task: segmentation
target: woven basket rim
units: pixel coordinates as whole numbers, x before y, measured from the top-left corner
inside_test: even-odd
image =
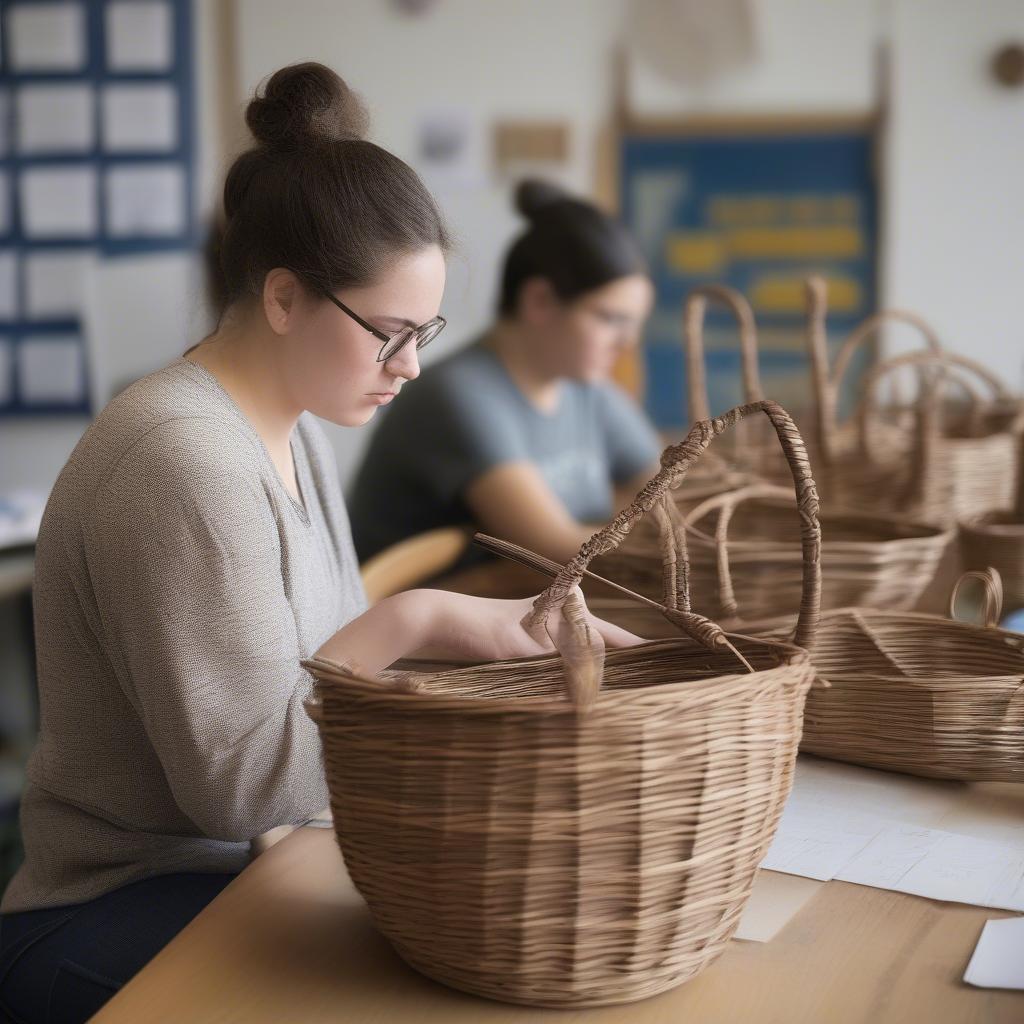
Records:
[[[301,663],[317,680],[318,685],[341,686],[351,693],[397,704],[413,705],[423,710],[461,710],[480,712],[503,712],[514,711],[575,713],[576,709],[564,694],[484,698],[409,689],[361,675],[351,667],[325,659],[306,660]],[[735,681],[756,683],[776,672],[812,667],[809,651],[783,640],[727,632],[728,637],[772,649],[781,656],[778,664],[748,673],[738,666],[736,671],[692,679],[678,680],[621,689],[600,689],[593,711],[604,704],[621,702],[635,696],[642,696],[646,699],[677,693],[690,684],[702,684],[713,680],[720,688]],[[525,658],[484,664],[464,665],[423,673],[432,679],[457,677],[463,673],[469,674],[483,667],[504,666],[513,671],[523,665],[547,662],[554,668],[561,668],[562,659],[558,651]],[[641,649],[648,650],[670,649],[678,645],[694,647],[694,641],[687,637],[654,639],[628,648],[609,649],[606,655],[606,663],[626,659]],[[723,651],[719,656],[726,659],[729,655]],[[317,696],[311,703],[320,702]]]
[[[819,629],[826,627],[833,619],[857,617],[876,620],[881,619],[890,624],[900,621],[926,622],[940,628],[973,632],[990,639],[998,636],[1007,646],[1024,649],[1024,635],[995,625],[991,626],[944,617],[933,613],[908,610],[893,610],[877,609],[860,606],[846,606],[822,611],[819,620]],[[744,628],[754,632],[769,631],[792,625],[793,615],[744,622]]]

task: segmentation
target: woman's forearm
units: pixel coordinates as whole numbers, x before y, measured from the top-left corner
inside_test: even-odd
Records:
[[[348,662],[366,674],[373,675],[399,659],[409,656],[428,645],[435,630],[434,626],[436,605],[429,600],[430,591],[416,590],[401,593],[384,599],[341,628],[318,649],[315,656],[338,662]]]

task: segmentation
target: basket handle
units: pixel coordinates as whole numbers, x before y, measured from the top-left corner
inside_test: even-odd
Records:
[[[839,395],[842,383],[856,353],[888,321],[904,322],[914,327],[923,335],[927,350],[937,353],[944,351],[935,331],[924,319],[912,312],[895,308],[882,310],[864,320],[844,341],[837,352],[834,369],[830,371],[827,338],[827,282],[821,275],[812,275],[805,283],[808,343],[816,401],[815,418],[816,439],[824,460],[829,463],[835,460],[837,449],[836,439]]]
[[[683,520],[688,533],[715,547],[720,606],[727,616],[736,616],[739,612],[731,572],[728,544],[728,530],[737,507],[747,501],[765,498],[792,499],[792,493],[786,488],[767,483],[752,485],[733,491],[713,496],[691,509]],[[695,524],[716,509],[720,511],[713,537],[697,528]]]
[[[958,578],[951,591],[949,601],[949,618],[956,619],[955,612],[956,601],[962,586],[969,578],[982,582],[984,597],[984,625],[989,628],[998,626],[1002,611],[1003,595],[1002,579],[997,569],[989,567],[984,570],[970,570],[965,572]]]
[[[708,300],[717,301],[732,312],[738,324],[741,356],[744,400],[747,404],[764,400],[759,374],[757,333],[754,313],[747,299],[737,290],[722,284],[699,285],[689,293],[684,304],[684,344],[687,372],[688,416],[691,421],[706,420],[711,417],[707,387],[704,342],[704,324]]]
[[[819,502],[804,443],[789,414],[776,403],[766,400],[739,406],[719,417],[694,423],[683,442],[667,447],[661,457],[661,471],[643,487],[631,503],[582,545],[576,556],[560,569],[553,583],[539,595],[522,625],[534,636],[547,632],[547,619],[553,612],[562,610],[596,557],[616,550],[638,522],[657,508],[665,576],[664,614],[699,641],[712,648],[729,646],[722,628],[688,610],[688,563],[685,550],[685,528],[671,493],[715,438],[746,417],[759,413],[768,417],[776,431],[791,470],[800,520],[803,563],[803,591],[794,642],[804,648],[812,647],[818,624],[821,592]],[[579,707],[581,701],[596,698],[596,688],[589,697],[575,689],[569,694]],[[681,570],[681,585],[676,587]]]
[[[946,352],[919,352],[898,356],[877,365],[871,369],[865,379],[863,396],[857,410],[859,444],[862,455],[870,462],[876,462],[876,452],[871,440],[869,427],[877,389],[882,379],[903,367],[918,366],[955,367],[966,371],[988,386],[994,398],[1008,399],[1009,395],[999,379],[982,365],[964,356]],[[923,464],[928,464],[936,430],[933,387],[929,387],[919,402],[919,409],[923,414],[920,422],[922,451],[921,460]],[[974,416],[982,395],[971,387],[968,391]]]

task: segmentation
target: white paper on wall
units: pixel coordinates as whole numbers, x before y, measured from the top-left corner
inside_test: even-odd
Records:
[[[91,166],[37,167],[23,171],[20,180],[20,196],[23,231],[31,239],[86,238],[94,236],[98,232],[97,171]]]
[[[0,169],[0,233],[6,233],[10,231],[11,227],[11,200],[10,191],[11,181],[10,177],[6,171]]]
[[[106,51],[108,69],[116,71],[167,71],[173,64],[174,37],[171,7],[165,0],[119,0],[106,5]]]
[[[178,110],[177,93],[171,85],[164,83],[108,86],[104,89],[102,99],[102,147],[109,152],[152,151],[166,151],[174,149],[178,143]]]
[[[9,34],[8,49],[11,66],[16,71],[79,71],[86,65],[87,45],[86,22],[84,4],[72,0],[64,2],[40,4],[16,3],[8,9],[7,26]]]
[[[21,340],[18,346],[17,359],[21,399],[27,404],[77,404],[85,398],[85,387],[82,342],[77,336],[49,336]]]
[[[0,320],[10,321],[16,319],[18,314],[18,298],[17,275],[18,269],[17,256],[15,250],[0,250]]]
[[[94,96],[92,87],[86,84],[26,85],[18,90],[16,101],[16,134],[18,151],[23,154],[78,153],[91,150],[95,143],[94,120]]]
[[[0,88],[0,157],[7,157],[10,145],[10,140],[8,136],[9,112],[10,95],[7,89]]]
[[[13,399],[13,363],[11,343],[9,338],[0,336],[0,407],[7,404]]]
[[[181,165],[170,165],[122,166],[111,168],[106,177],[107,234],[115,238],[177,237],[186,226],[185,203],[185,175]]]
[[[74,250],[30,252],[24,260],[26,315],[28,319],[51,319],[63,317],[77,317],[82,314],[87,298],[87,290],[95,256],[90,251]]]

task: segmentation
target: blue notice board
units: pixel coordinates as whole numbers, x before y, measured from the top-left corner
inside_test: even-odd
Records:
[[[90,274],[97,260],[192,247],[196,241],[194,210],[193,26],[191,0],[0,0],[0,411],[0,417],[89,414],[89,368],[82,321],[88,298]]]
[[[696,284],[726,283],[742,292],[753,305],[759,327],[761,379],[766,393],[796,412],[807,406],[810,397],[802,280],[811,272],[823,273],[829,284],[829,335],[833,344],[876,308],[877,199],[871,128],[867,125],[839,131],[688,135],[627,135],[622,142],[621,198],[624,215],[646,255],[657,292],[656,305],[645,336],[646,405],[657,425],[675,429],[687,424],[682,336],[682,309],[685,296]],[[708,387],[713,414],[741,402],[739,357],[735,326],[728,312],[709,305],[705,334]]]

